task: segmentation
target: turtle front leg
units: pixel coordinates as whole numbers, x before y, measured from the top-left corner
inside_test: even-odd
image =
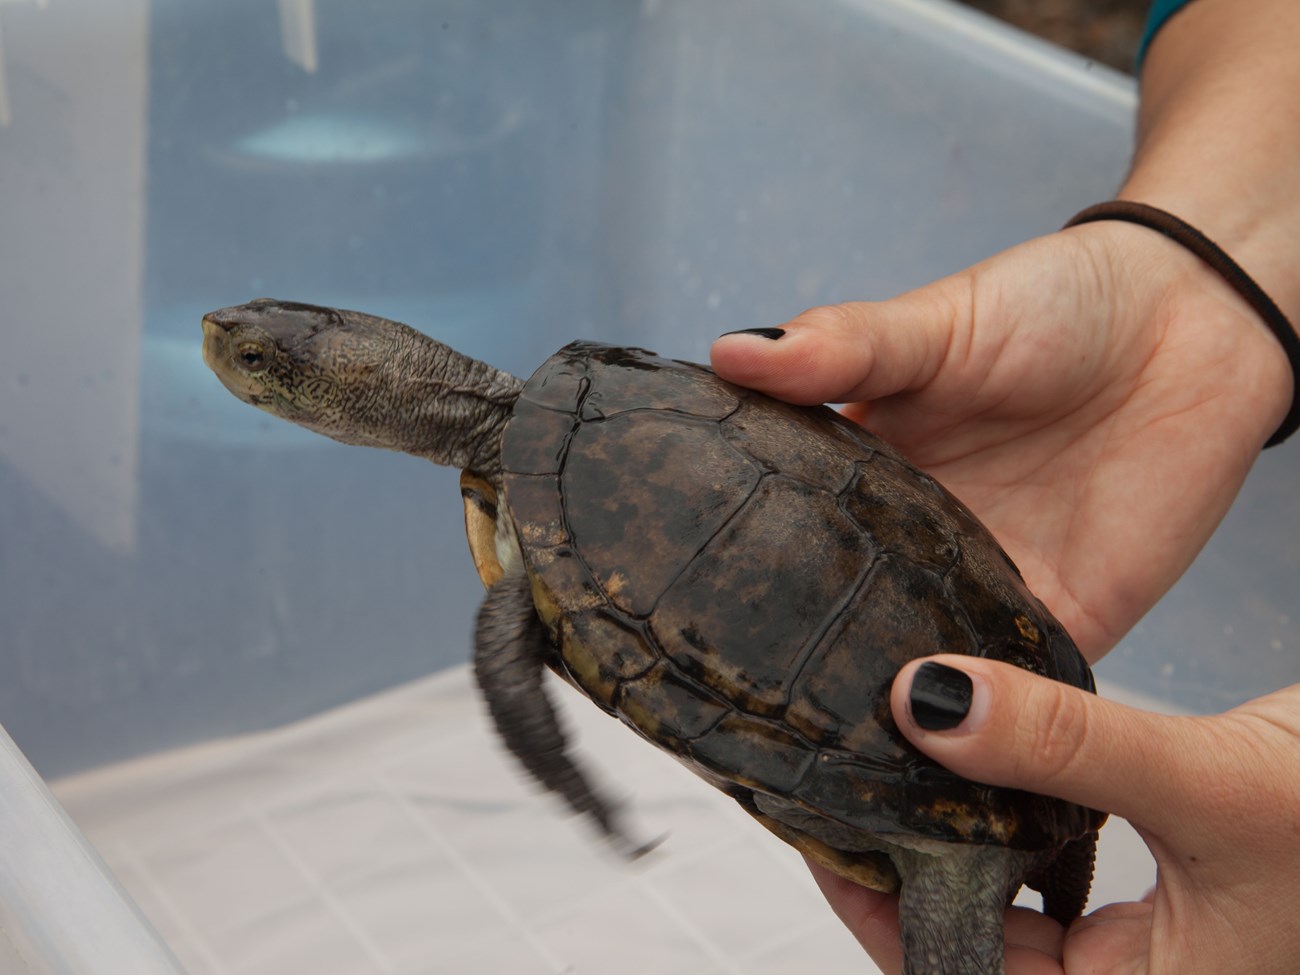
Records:
[[[555,652],[546,629],[536,614],[527,577],[517,573],[504,576],[490,588],[478,614],[475,639],[474,672],[494,723],[509,750],[540,785],[562,797],[574,812],[591,818],[622,853],[634,858],[648,851],[654,844],[638,845],[620,828],[616,808],[594,789],[589,780],[568,753],[566,736],[543,682],[547,660]]]

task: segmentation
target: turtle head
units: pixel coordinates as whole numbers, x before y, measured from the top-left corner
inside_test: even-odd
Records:
[[[499,452],[499,435],[521,385],[514,377],[462,355],[404,324],[356,312],[273,299],[260,299],[209,313],[203,319],[203,359],[235,397],[285,419],[342,442],[410,452],[438,462],[491,474]]]
[[[342,441],[377,446],[397,446],[383,441],[383,432],[367,428],[366,417],[403,342],[405,326],[353,312],[271,299],[258,299],[243,305],[221,309],[203,317],[203,358],[225,386],[240,399],[273,414]]]

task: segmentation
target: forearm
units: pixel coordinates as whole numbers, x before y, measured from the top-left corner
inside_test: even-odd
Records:
[[[1282,308],[1294,324],[1300,321],[1300,57],[1300,4],[1293,0],[1196,0],[1167,23],[1155,39],[1143,64],[1137,150],[1131,174],[1120,196],[1168,209],[1201,229],[1237,259]]]
[[[1294,54],[1300,43],[1300,3],[1295,0],[1196,0],[1166,22],[1149,48],[1143,65],[1136,151],[1133,166],[1119,197],[1160,207],[1183,218],[1221,245],[1273,299],[1294,325],[1300,323],[1300,60]],[[1240,303],[1242,314],[1223,326],[1240,338],[1232,357],[1245,375],[1232,399],[1253,417],[1254,432],[1271,435],[1293,404],[1294,374],[1282,347],[1260,318]],[[1180,254],[1189,294],[1201,287],[1231,303],[1241,301],[1209,267]],[[1168,241],[1158,246],[1178,248]]]

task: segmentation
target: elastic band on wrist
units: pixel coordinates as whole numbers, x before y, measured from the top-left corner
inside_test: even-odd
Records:
[[[1091,206],[1078,213],[1065,224],[1065,228],[1102,220],[1117,220],[1131,222],[1159,232],[1189,250],[1220,275],[1260,316],[1282,345],[1293,372],[1293,399],[1290,409],[1277,430],[1264,446],[1268,448],[1282,443],[1300,427],[1300,337],[1279,307],[1246,272],[1221,248],[1197,229],[1170,213],[1148,205],[1129,201],[1115,200]]]

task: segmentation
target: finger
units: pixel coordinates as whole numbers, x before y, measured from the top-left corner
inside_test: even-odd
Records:
[[[1066,934],[1062,950],[1062,958],[1067,972],[1137,973],[1148,971],[1153,915],[1151,905],[1144,903],[1118,903],[1105,906],[1076,920]]]
[[[956,279],[949,279],[885,302],[854,302],[809,309],[780,328],[729,333],[716,340],[711,351],[712,366],[723,378],[799,404],[867,400],[922,387],[937,373],[963,322],[969,319],[970,303],[953,300],[961,291]]]
[[[848,930],[860,943],[883,973],[894,975],[901,972],[903,959],[898,920],[898,896],[882,893],[859,885],[839,876],[811,860],[806,860],[809,869],[827,901]]]
[[[1062,965],[1060,957],[1046,954],[1034,948],[1008,943],[1005,948],[1005,975],[1062,975]]]
[[[1005,926],[1005,943],[1009,957],[1014,947],[1026,953],[1031,952],[1059,962],[1065,930],[1060,924],[1038,911],[1023,907],[1013,906],[1007,910]]]
[[[1200,806],[1192,793],[1214,777],[1215,749],[1200,719],[1163,716],[1135,710],[1006,664],[964,656],[942,655],[905,665],[894,682],[891,701],[894,717],[906,737],[940,764],[973,780],[1045,794],[1114,813],[1162,833],[1175,826],[1183,836],[1194,826],[1191,811]]]

